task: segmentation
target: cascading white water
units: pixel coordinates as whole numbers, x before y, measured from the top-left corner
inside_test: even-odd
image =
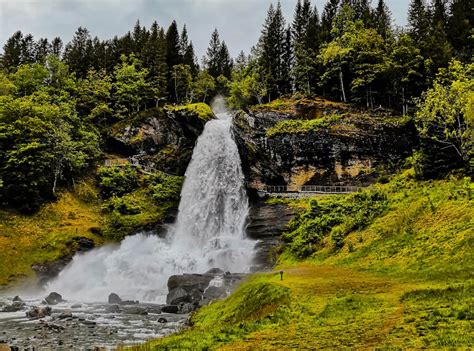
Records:
[[[103,247],[81,255],[76,255],[71,263],[60,273],[59,277],[45,288],[49,291],[57,291],[68,300],[97,302],[105,301],[110,293],[114,292],[127,299],[135,299],[152,302],[163,302],[166,292],[167,279],[170,275],[196,272],[201,273],[215,267],[234,272],[244,272],[249,269],[254,255],[254,242],[245,237],[245,224],[248,213],[248,200],[245,191],[239,153],[231,132],[231,115],[224,109],[222,100],[218,100],[213,106],[217,119],[208,122],[194,149],[193,156],[186,173],[177,220],[165,239],[152,235],[140,234],[126,238],[120,245]]]

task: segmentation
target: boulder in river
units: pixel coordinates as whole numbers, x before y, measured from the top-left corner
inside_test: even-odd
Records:
[[[168,322],[167,319],[166,319],[162,317],[161,316],[158,320],[158,323],[167,323]]]
[[[120,305],[114,304],[109,306],[108,305],[105,309],[105,312],[108,313],[118,313],[122,311],[120,307],[118,306]]]
[[[189,299],[189,294],[187,290],[181,287],[177,287],[169,292],[166,299],[167,304],[176,305],[182,302],[190,300]]]
[[[25,307],[25,303],[22,301],[16,301],[12,303],[12,304],[4,306],[1,311],[4,312],[15,312],[20,311]]]
[[[26,316],[29,318],[43,318],[47,316],[51,315],[52,310],[51,307],[47,306],[49,307],[34,307],[30,309],[30,310],[26,312]]]
[[[178,305],[178,313],[181,314],[191,313],[197,309],[197,307],[196,305],[192,303],[187,303],[183,302]]]
[[[113,293],[111,293],[108,297],[108,303],[111,304],[119,304],[123,301],[122,300],[117,294]]]
[[[135,306],[134,307],[130,307],[124,308],[123,312],[127,314],[140,315],[148,315],[146,308]]]
[[[52,291],[45,299],[46,303],[49,305],[55,305],[59,303],[64,301],[59,293],[53,292]]]
[[[173,314],[178,312],[178,306],[176,305],[166,305],[162,307],[161,311],[164,313],[173,313]]]
[[[203,291],[208,287],[209,283],[214,277],[212,274],[207,275],[199,274],[185,274],[181,275],[175,275],[171,276],[168,280],[168,290],[171,291],[176,288],[181,287],[187,290],[195,289],[199,289]]]

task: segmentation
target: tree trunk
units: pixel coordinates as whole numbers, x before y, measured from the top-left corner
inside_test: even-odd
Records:
[[[343,97],[343,101],[346,103],[347,101],[345,92],[344,87],[343,76],[342,69],[340,69],[340,75],[339,73],[340,79],[341,89]]]

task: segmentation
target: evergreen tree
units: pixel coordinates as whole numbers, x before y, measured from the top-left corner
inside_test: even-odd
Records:
[[[213,32],[210,39],[209,46],[206,53],[205,61],[205,65],[209,74],[216,79],[221,73],[220,59],[221,49],[221,44],[219,35],[217,27]]]
[[[166,44],[164,31],[158,25],[156,21],[151,26],[147,42],[143,48],[142,53],[142,58],[144,67],[148,68],[149,72],[149,78],[148,76],[149,84],[151,89],[149,98],[153,101],[155,105],[158,105],[159,100],[167,96],[167,78],[168,68],[166,62]]]
[[[21,31],[17,31],[9,38],[3,48],[3,53],[1,63],[3,69],[7,71],[12,71],[18,67],[22,62],[22,47],[23,35]]]
[[[175,102],[175,94],[172,93],[175,91],[175,86],[172,75],[173,67],[177,65],[182,64],[182,60],[180,38],[178,27],[176,21],[173,21],[169,27],[166,33],[166,62],[168,69],[167,79],[168,83],[167,91],[168,91],[170,99]]]
[[[410,34],[414,40],[417,45],[420,45],[420,48],[424,48],[428,38],[430,26],[429,13],[426,7],[424,0],[412,0],[409,7],[408,14],[408,22]]]
[[[35,62],[35,43],[32,34],[28,34],[23,37],[23,39],[21,43],[21,60],[23,64],[27,64]]]
[[[180,52],[182,56],[184,64],[190,66],[191,71],[194,78],[197,74],[198,68],[196,64],[194,49],[193,43],[189,41],[186,25],[184,25],[181,35],[180,42]]]
[[[85,28],[79,27],[74,36],[71,42],[66,45],[64,56],[65,61],[73,72],[74,72],[80,77],[86,77],[88,70],[92,67],[93,53],[93,47],[92,40],[90,36],[89,31]]]
[[[219,75],[222,75],[228,79],[232,78],[231,77],[232,64],[232,60],[231,58],[226,44],[225,41],[222,41],[219,51],[218,55]]]
[[[392,21],[391,17],[391,13],[386,5],[384,0],[379,0],[377,6],[375,10],[374,21],[375,28],[376,28],[378,33],[386,40],[391,32],[391,25]]]
[[[43,62],[46,58],[51,52],[51,45],[46,38],[41,38],[36,42],[35,47],[35,62]]]
[[[62,40],[58,37],[56,37],[52,40],[51,45],[51,52],[52,54],[58,56],[56,57],[61,57],[63,48],[63,44]]]
[[[456,55],[460,58],[466,61],[470,60],[474,54],[474,41],[472,38],[472,29],[474,26],[474,0],[452,0],[449,9],[449,15],[447,27],[447,31],[448,37]]]
[[[337,14],[340,3],[340,0],[329,0],[326,4],[323,11],[321,23],[322,38],[323,42],[327,42],[331,41],[332,37],[331,33],[333,25],[333,22]]]

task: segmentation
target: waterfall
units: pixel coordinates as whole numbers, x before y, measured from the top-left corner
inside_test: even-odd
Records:
[[[239,153],[231,132],[232,117],[225,109],[222,100],[218,99],[213,108],[217,118],[208,122],[194,149],[192,159],[186,172],[186,177],[181,194],[178,216],[175,224],[169,230],[165,238],[143,233],[128,237],[118,245],[111,245],[96,249],[84,254],[77,254],[59,276],[45,288],[49,291],[56,291],[69,300],[96,302],[105,301],[110,293],[114,292],[126,299],[134,299],[151,302],[164,302],[168,277],[174,274],[189,273],[202,273],[214,267],[233,272],[244,272],[249,270],[254,254],[254,242],[246,238],[245,225],[248,212],[248,199],[245,191]]]

